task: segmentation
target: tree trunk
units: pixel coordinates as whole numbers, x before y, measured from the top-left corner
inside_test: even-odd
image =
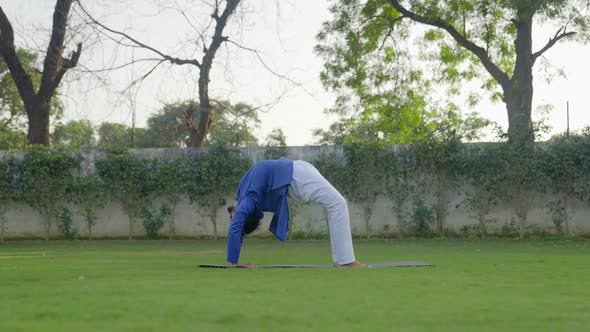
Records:
[[[54,11],[51,38],[45,56],[40,85],[36,93],[30,74],[26,72],[16,52],[13,28],[8,18],[0,6],[0,54],[6,62],[25,107],[29,120],[28,140],[30,144],[36,144],[49,145],[49,112],[51,99],[62,80],[67,70],[77,65],[81,52],[82,44],[78,44],[77,49],[72,54],[70,58],[63,57],[65,39],[69,13],[73,0],[57,0]]]
[[[190,147],[202,147],[212,122],[212,110],[208,93],[209,76],[212,62],[204,62],[202,68],[201,66],[199,81],[199,119],[197,124],[193,123],[190,132]]]
[[[205,53],[202,59],[201,65],[199,69],[200,73],[199,78],[199,97],[200,107],[199,122],[196,129],[192,123],[191,125],[190,135],[191,147],[202,147],[202,146],[212,122],[212,109],[210,102],[208,91],[208,87],[210,80],[210,73],[216,53],[222,43],[226,41],[227,37],[223,36],[224,29],[230,17],[235,11],[241,0],[227,0],[226,7],[220,17],[217,8],[212,16],[216,22],[215,31],[210,44],[208,48],[205,48]]]
[[[50,142],[49,137],[49,125],[50,103],[49,101],[39,101],[37,96],[35,101],[25,101],[26,109],[28,117],[28,134],[27,136],[29,144],[37,144],[49,146]]]
[[[506,104],[509,122],[508,137],[510,142],[520,146],[527,146],[531,147],[534,140],[534,134],[531,117],[532,110],[533,88],[533,71],[534,60],[532,50],[532,16],[526,13],[519,13],[515,24],[517,31],[517,36],[515,40],[516,61],[514,71],[508,87],[504,89],[504,100]]]

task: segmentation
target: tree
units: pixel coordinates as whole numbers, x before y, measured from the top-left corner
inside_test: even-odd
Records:
[[[75,52],[74,50],[68,59],[63,57],[69,13],[74,0],[56,0],[53,16],[53,23],[51,36],[45,57],[39,87],[36,88],[31,73],[27,71],[16,49],[14,37],[14,31],[10,21],[0,5],[0,54],[6,63],[20,95],[28,118],[28,132],[27,137],[30,144],[40,144],[48,146],[50,142],[49,137],[49,120],[51,112],[51,105],[57,89],[67,71],[77,65],[82,49],[82,44],[78,43]]]
[[[129,45],[146,50],[157,57],[155,66],[140,78],[144,79],[160,65],[165,62],[177,65],[190,65],[196,67],[199,73],[198,77],[198,89],[199,99],[198,110],[192,107],[185,111],[187,129],[190,134],[189,147],[201,147],[204,143],[213,120],[213,108],[209,94],[210,75],[215,57],[221,45],[229,41],[229,37],[223,35],[230,18],[235,12],[241,0],[215,0],[204,3],[212,8],[212,12],[210,16],[210,22],[201,25],[207,28],[197,31],[198,37],[192,43],[196,45],[195,52],[201,52],[201,58],[186,59],[172,56],[142,42],[127,34],[108,27],[91,16],[85,8],[81,7],[83,11],[96,26],[118,39],[122,38],[121,45]],[[176,8],[194,29],[198,25],[190,21],[184,10]],[[211,33],[211,37],[205,37]]]
[[[431,83],[436,82],[452,87],[448,90],[457,95],[466,81],[482,76],[482,67],[488,75],[484,86],[505,103],[509,120],[508,137],[510,142],[528,145],[534,140],[534,131],[531,119],[531,112],[533,93],[533,66],[546,52],[562,40],[571,39],[586,42],[589,36],[590,18],[588,13],[590,1],[586,0],[565,1],[561,0],[508,0],[490,1],[462,0],[428,1],[371,0],[362,1],[349,0],[339,2],[330,8],[335,18],[324,25],[324,29],[318,37],[322,44],[316,49],[327,59],[322,78],[327,85],[336,89],[346,87],[354,90],[361,101],[385,106],[376,97],[385,99],[386,103],[400,98],[407,102],[427,102],[425,96]],[[431,82],[418,67],[407,69],[413,65],[411,59],[416,57],[416,49],[407,45],[417,33],[423,33],[425,43],[418,54],[427,59],[435,59],[439,66]],[[557,26],[556,34],[539,50],[533,50],[532,36],[534,21]],[[417,95],[406,87],[416,85],[417,81],[422,83]],[[402,97],[388,95],[394,91]],[[418,30],[419,25],[427,29]]]
[[[331,124],[328,130],[320,129],[314,129],[312,134],[316,139],[315,143],[322,145],[342,145],[350,132],[350,128],[349,121],[345,120],[341,120]]]
[[[131,147],[131,137],[129,128],[125,125],[116,123],[104,122],[98,127],[98,133],[99,137],[98,146],[102,149],[107,149],[119,147],[120,148],[127,148]]]
[[[14,129],[6,128],[8,129],[0,130],[0,150],[11,150],[24,149],[26,144],[26,134],[22,131]]]
[[[281,157],[286,157],[287,153],[286,137],[282,129],[275,129],[267,135],[266,140],[266,145],[265,143],[266,148],[264,154],[265,159],[277,159]]]
[[[212,124],[211,129],[208,133],[205,145],[214,144],[218,144],[232,146],[248,146],[257,145],[257,140],[252,131],[259,123],[257,109],[243,103],[232,105],[228,102],[221,102],[214,106],[214,111],[212,114]],[[187,129],[185,112],[189,109],[199,109],[198,103],[191,101],[165,105],[162,109],[148,118],[147,123],[147,130],[154,147],[185,147],[190,146],[190,131]]]
[[[53,134],[53,145],[67,147],[78,150],[77,149],[94,147],[96,144],[96,140],[94,136],[94,129],[89,120],[81,120],[77,121],[73,120],[63,124],[58,124],[55,128]]]
[[[250,146],[257,146],[259,142],[252,131],[259,126],[260,121],[258,117],[258,109],[244,103],[240,103],[233,105],[227,102],[223,102],[223,106],[215,107],[216,111],[213,115],[213,123],[207,137],[206,142],[207,145],[223,145],[239,147]]]
[[[0,150],[5,150],[24,149],[26,145],[26,113],[25,108],[9,69],[4,59],[0,56]],[[17,49],[16,53],[21,60],[23,66],[30,75],[34,86],[38,87],[40,83],[41,75],[35,68],[38,58],[36,54],[22,49]],[[59,118],[62,114],[63,110],[63,106],[58,97],[52,98],[52,117]]]

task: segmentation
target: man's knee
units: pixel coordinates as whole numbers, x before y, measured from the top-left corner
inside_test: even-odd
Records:
[[[330,205],[339,209],[348,209],[348,205],[346,200],[339,192],[335,192],[331,197],[331,203]]]

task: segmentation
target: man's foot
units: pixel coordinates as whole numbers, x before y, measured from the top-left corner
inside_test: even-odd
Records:
[[[347,264],[339,264],[335,263],[335,266],[338,267],[368,267],[368,265],[367,264],[363,264],[357,261],[352,262]]]

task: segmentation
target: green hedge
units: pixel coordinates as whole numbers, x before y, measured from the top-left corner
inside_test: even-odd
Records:
[[[27,152],[22,159],[12,157],[0,159],[0,216],[3,238],[6,222],[5,216],[10,203],[25,203],[42,215],[46,239],[48,239],[56,220],[60,231],[65,238],[72,238],[78,231],[71,228],[71,216],[66,205],[76,207],[76,212],[83,217],[90,238],[92,234],[92,227],[97,223],[97,210],[103,208],[108,200],[119,202],[128,218],[129,236],[131,240],[134,226],[141,220],[148,237],[155,238],[166,222],[170,225],[170,236],[174,236],[174,211],[182,195],[187,195],[192,202],[205,209],[217,235],[216,213],[220,205],[224,204],[223,198],[235,190],[241,175],[250,167],[251,161],[235,149],[218,146],[213,146],[202,152],[197,152],[186,157],[171,159],[144,159],[135,157],[127,152],[107,152],[105,159],[96,160],[96,174],[84,175],[80,166],[81,159],[78,153],[37,148]],[[156,206],[156,200],[162,204]]]
[[[505,235],[525,235],[528,229],[527,216],[533,200],[548,193],[555,195],[555,201],[547,202],[547,211],[558,233],[568,232],[568,201],[574,199],[590,204],[590,134],[584,133],[568,137],[561,137],[525,150],[504,143],[482,144],[463,144],[457,141],[431,142],[409,146],[390,147],[373,144],[344,145],[344,161],[333,155],[325,155],[313,161],[323,174],[351,201],[360,206],[367,233],[372,231],[370,221],[378,196],[390,199],[402,233],[423,236],[445,233],[451,193],[458,193],[461,198],[460,205],[475,215],[475,224],[462,230],[482,237],[488,234],[490,224],[497,222],[493,215],[494,206],[501,204],[511,209],[515,218],[515,224],[504,230]],[[137,158],[126,152],[107,152],[106,157],[96,161],[96,173],[88,175],[81,171],[81,155],[75,152],[38,149],[29,150],[22,158],[6,157],[0,160],[0,237],[2,241],[7,221],[5,217],[11,202],[26,204],[43,215],[43,225],[47,240],[55,224],[65,237],[70,238],[81,232],[72,228],[70,212],[81,214],[90,237],[97,220],[97,212],[110,200],[120,203],[128,219],[130,239],[136,225],[141,221],[148,237],[156,237],[163,226],[168,224],[170,237],[175,236],[174,218],[176,206],[183,196],[205,211],[217,237],[216,213],[226,202],[222,200],[233,192],[241,176],[252,163],[238,150],[215,145],[208,149],[172,159],[149,159]],[[75,207],[74,211],[66,212],[67,207]]]

